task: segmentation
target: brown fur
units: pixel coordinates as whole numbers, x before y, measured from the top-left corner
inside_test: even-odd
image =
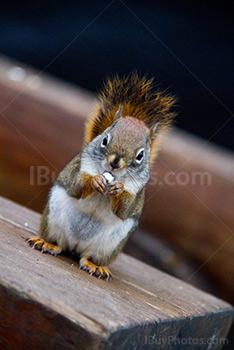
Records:
[[[56,178],[56,183],[60,185],[66,189],[69,195],[78,199],[81,198],[86,198],[87,196],[95,191],[92,184],[93,176],[87,173],[82,172],[81,174],[80,169],[80,161],[81,155],[78,155],[71,161],[67,165],[60,173],[57,179]]]
[[[47,202],[46,206],[43,212],[40,223],[40,234],[43,239],[45,239],[47,237],[48,231],[48,222],[49,206],[49,202]]]
[[[133,73],[128,76],[124,76],[121,80],[117,74],[112,80],[108,79],[102,90],[98,96],[99,98],[96,104],[96,109],[94,113],[90,118],[86,125],[85,142],[89,142],[98,135],[102,133],[105,129],[113,124],[115,114],[120,106],[122,107],[122,112],[123,116],[131,116],[143,121],[148,128],[152,128],[157,122],[160,133],[164,132],[171,124],[176,113],[171,110],[176,101],[174,97],[164,92],[155,89],[153,82],[153,79],[148,79],[144,76],[140,77],[137,73]],[[151,162],[156,155],[159,145],[159,141],[157,137],[152,140],[151,155]]]
[[[115,214],[123,220],[124,220],[129,217],[134,216],[138,218],[140,216],[144,202],[145,188],[144,188],[136,195],[135,195],[125,190],[123,191],[121,195],[112,197],[112,209]]]
[[[80,173],[79,176],[79,178],[77,182],[80,183],[80,190],[76,197],[77,199],[81,198],[83,199],[87,197],[88,195],[92,194],[95,190],[93,186],[93,176],[89,174],[85,173]]]

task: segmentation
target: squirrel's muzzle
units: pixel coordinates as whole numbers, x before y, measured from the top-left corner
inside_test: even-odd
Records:
[[[109,155],[106,157],[107,163],[112,169],[112,170],[116,169],[120,169],[123,168],[125,163],[123,159],[119,156],[115,154],[111,154],[113,155]]]

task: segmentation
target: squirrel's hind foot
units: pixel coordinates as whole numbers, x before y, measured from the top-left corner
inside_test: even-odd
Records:
[[[45,242],[40,236],[33,236],[31,237],[26,239],[27,244],[32,248],[39,250],[43,253],[47,252],[55,256],[61,253],[62,249],[57,245]]]
[[[110,270],[105,266],[100,266],[96,265],[91,261],[88,259],[83,257],[83,258],[80,259],[80,269],[82,269],[88,271],[90,275],[94,275],[99,278],[102,278],[108,281],[112,276]]]

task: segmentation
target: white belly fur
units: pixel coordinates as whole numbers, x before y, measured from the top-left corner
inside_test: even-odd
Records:
[[[99,193],[95,193],[84,199],[76,199],[71,197],[67,194],[66,190],[58,185],[55,185],[52,190],[49,206],[48,225],[48,229],[49,233],[48,238],[57,242],[62,249],[76,250],[81,256],[92,257],[97,261],[100,261],[111,254],[122,240],[132,228],[135,220],[131,218],[124,220],[119,219],[111,210],[111,202],[109,197],[105,197]]]

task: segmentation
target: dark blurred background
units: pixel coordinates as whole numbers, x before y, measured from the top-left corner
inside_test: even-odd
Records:
[[[58,1],[10,1],[0,4],[0,53],[17,59],[59,77],[75,83],[85,88],[95,91],[99,88],[104,78],[114,72],[124,74],[136,69],[155,77],[162,88],[167,88],[178,96],[180,113],[175,124],[181,128],[234,150],[234,119],[229,120],[234,110],[233,92],[234,88],[233,58],[234,46],[234,37],[233,14],[230,1],[215,2],[193,1],[118,1]]]

